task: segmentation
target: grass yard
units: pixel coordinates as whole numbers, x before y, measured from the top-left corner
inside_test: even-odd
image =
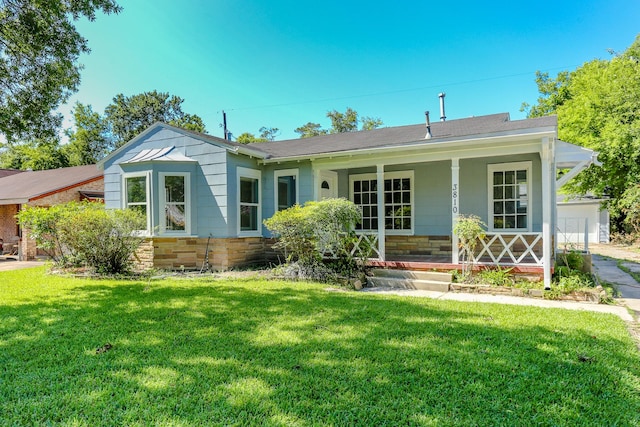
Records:
[[[59,425],[70,426],[137,425],[195,426],[204,425],[320,425],[529,426],[533,425],[640,426],[640,354],[619,317],[594,313],[387,296],[350,292],[327,292],[324,285],[260,280],[170,279],[151,281],[84,280],[48,276],[42,268],[0,273],[0,424],[5,425]]]

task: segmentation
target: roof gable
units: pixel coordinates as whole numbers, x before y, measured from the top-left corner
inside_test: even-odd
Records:
[[[244,154],[257,157],[265,157],[265,153],[261,151],[248,148],[246,145],[237,143],[202,133],[188,130],[174,126],[161,122],[157,122],[150,126],[134,138],[115,150],[98,162],[97,166],[102,169],[107,162],[113,158],[129,150],[132,146],[145,139],[150,135],[159,130],[164,129],[168,130],[193,138],[197,140],[223,148],[231,152]]]

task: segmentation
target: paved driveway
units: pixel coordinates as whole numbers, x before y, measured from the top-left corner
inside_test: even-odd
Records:
[[[21,269],[35,267],[40,266],[46,263],[42,261],[18,261],[12,258],[0,257],[0,271],[5,271]]]

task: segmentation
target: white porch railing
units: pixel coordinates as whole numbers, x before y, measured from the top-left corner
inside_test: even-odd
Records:
[[[361,258],[378,259],[383,259],[379,249],[378,240],[378,233],[372,234],[365,233],[357,234],[357,240],[354,245],[351,251],[351,255],[355,257]]]
[[[378,233],[358,233],[356,236],[357,238],[350,252],[351,256],[359,258],[382,259],[382,256],[380,252],[378,241]],[[335,250],[336,249],[331,239],[324,239],[321,243],[320,251],[323,253],[325,258],[332,259],[336,259],[338,255]]]
[[[473,257],[473,262],[477,264],[523,265],[529,265],[542,266],[543,262],[542,233],[488,233],[484,239],[480,240]]]

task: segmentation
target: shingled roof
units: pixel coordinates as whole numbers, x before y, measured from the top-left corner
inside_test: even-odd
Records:
[[[348,151],[354,151],[371,148],[394,147],[406,144],[419,143],[434,143],[474,136],[487,136],[503,134],[531,129],[537,129],[557,126],[556,116],[511,121],[508,112],[490,115],[431,123],[431,139],[425,139],[426,133],[426,124],[422,124],[383,128],[366,131],[352,132],[324,135],[308,138],[249,144],[247,146],[254,150],[264,152],[269,159],[287,158],[331,154]]]
[[[38,171],[28,171],[0,178],[0,205],[9,204],[27,203],[32,200],[90,182],[98,179],[103,176],[103,172],[94,165],[81,166]]]

